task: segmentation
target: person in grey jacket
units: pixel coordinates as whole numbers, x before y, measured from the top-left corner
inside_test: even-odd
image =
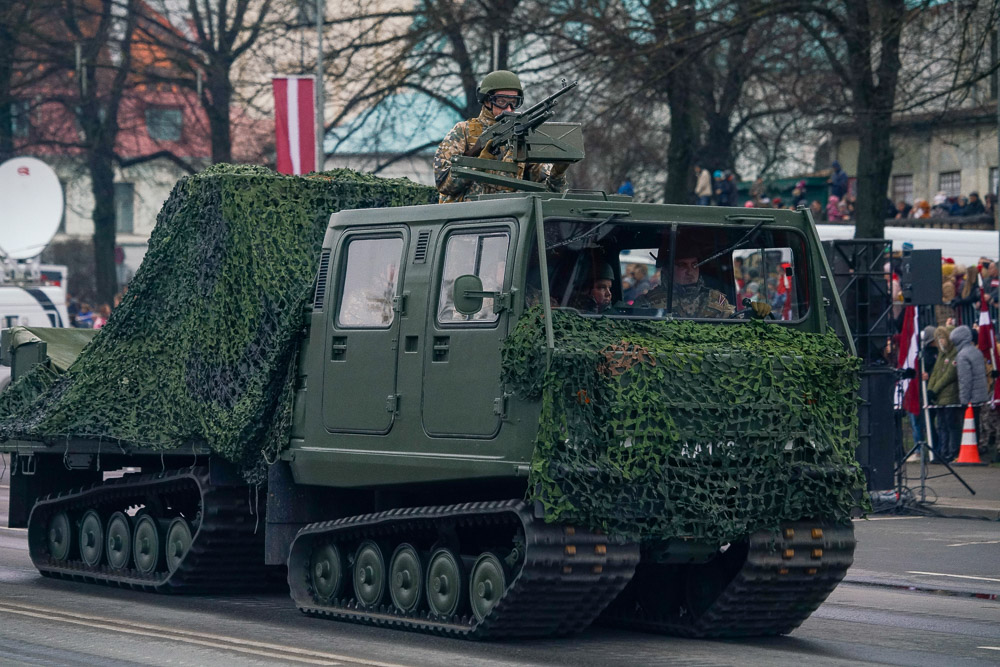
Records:
[[[972,404],[978,433],[980,405],[989,399],[984,356],[972,342],[972,332],[968,326],[963,325],[955,328],[950,335],[950,340],[957,350],[956,361],[958,374],[959,396],[959,403],[964,406]]]
[[[983,403],[988,400],[988,392],[984,357],[980,351],[972,342],[972,332],[968,326],[963,325],[955,328],[950,335],[950,340],[957,350],[956,360],[958,373],[959,397],[959,403],[964,406],[970,403],[974,405]]]

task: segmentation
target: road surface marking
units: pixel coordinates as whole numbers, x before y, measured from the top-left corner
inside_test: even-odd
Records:
[[[983,545],[994,544],[1000,544],[1000,540],[993,540],[989,541],[977,541],[958,543],[946,545],[949,547],[955,547],[985,544]]]
[[[984,581],[996,582],[1000,583],[1000,578],[994,578],[973,576],[942,573],[917,571],[907,571],[911,574],[946,577]]]
[[[1,601],[0,613],[8,613],[108,630],[116,632],[160,638],[209,647],[311,664],[339,665],[345,662],[376,667],[402,667],[401,665],[310,650],[207,633],[178,629],[132,621],[125,621],[49,608],[6,601]]]
[[[891,516],[893,517],[885,516],[878,517],[856,518],[851,521],[859,522],[872,521],[906,520],[914,520],[927,518],[920,516]]]
[[[1000,647],[984,646],[979,646],[978,649],[992,650],[996,651],[1000,651]]]

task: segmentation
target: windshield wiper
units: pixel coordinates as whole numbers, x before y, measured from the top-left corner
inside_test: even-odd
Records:
[[[753,235],[759,230],[768,219],[764,219],[759,222],[752,228],[741,238],[731,245],[703,260],[694,265],[699,268],[703,265],[711,261],[736,249],[748,244]]]
[[[572,238],[546,246],[546,251],[561,247],[585,239],[590,236],[595,234],[603,226],[620,216],[628,215],[628,212],[620,211],[613,212],[605,219],[591,228]]]

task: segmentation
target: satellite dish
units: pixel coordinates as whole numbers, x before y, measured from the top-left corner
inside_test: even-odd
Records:
[[[56,233],[64,210],[64,200],[62,187],[54,171],[42,161],[29,157],[17,157],[0,164],[0,253],[11,259],[28,259],[39,255]]]

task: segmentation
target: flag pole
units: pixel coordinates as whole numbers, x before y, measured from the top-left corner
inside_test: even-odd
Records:
[[[322,172],[325,166],[324,143],[324,97],[323,74],[323,28],[325,8],[325,0],[316,0],[317,57],[315,90],[316,122],[316,159],[315,172]]]
[[[982,274],[982,265],[977,266],[977,279],[980,292],[980,311],[982,312],[986,294]],[[994,371],[1000,371],[997,364],[996,340],[994,335],[990,346],[991,360]],[[996,388],[994,385],[994,389],[990,398],[990,404],[991,408],[995,408],[995,402]],[[987,314],[990,318],[989,326],[992,330],[991,333],[995,332],[994,325],[987,305]],[[995,384],[1000,378],[994,378]]]

